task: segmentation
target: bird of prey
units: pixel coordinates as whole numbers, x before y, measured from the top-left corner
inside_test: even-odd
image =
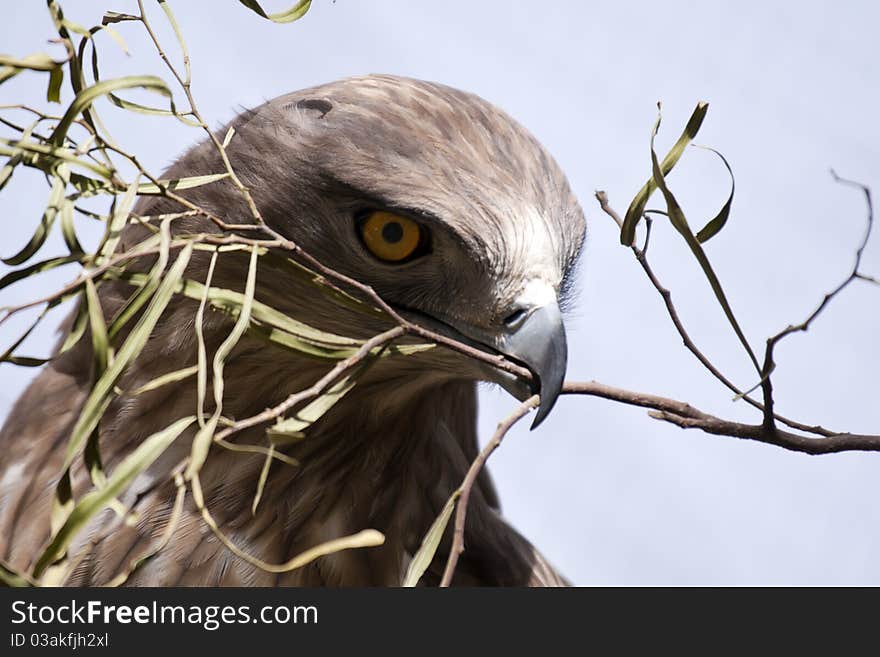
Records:
[[[533,372],[530,383],[518,384],[511,375],[445,347],[378,359],[343,398],[307,430],[306,438],[286,449],[299,467],[273,462],[257,509],[251,505],[265,456],[212,448],[199,476],[204,496],[219,527],[239,549],[276,564],[323,542],[371,527],[385,534],[383,546],[335,552],[290,572],[270,573],[236,556],[208,529],[188,494],[179,523],[166,546],[131,575],[128,585],[398,586],[425,533],[476,456],[477,381],[496,382],[520,396],[540,392],[539,422],[548,413],[561,389],[568,351],[561,314],[585,234],[584,215],[560,167],[536,139],[508,115],[478,96],[438,84],[385,74],[347,79],[284,95],[235,117],[227,155],[268,225],[329,267],[366,284],[406,318],[492,354],[503,354]],[[92,345],[88,337],[50,362],[15,404],[0,435],[0,561],[27,572],[50,538],[50,514],[66,445],[92,382]],[[118,392],[98,425],[101,454],[108,473],[145,438],[192,412],[199,402],[195,376],[135,394],[148,380],[197,363],[196,300],[175,294],[142,350],[117,382]],[[94,517],[69,548],[77,559],[64,584],[103,585],[154,542],[168,523],[177,490],[168,473],[188,452],[197,427],[190,427],[119,499],[136,513],[135,521],[107,509]],[[453,585],[560,585],[566,582],[528,541],[503,519],[492,482],[484,472],[472,492],[465,530],[466,543]],[[226,359],[222,412],[233,419],[252,416],[309,386],[327,371],[327,361],[279,348],[246,333]],[[363,313],[269,259],[260,258],[254,298],[323,331],[365,340],[393,326],[385,315]],[[238,189],[228,179],[179,193],[230,224],[249,223],[251,215]],[[215,146],[207,140],[192,147],[163,176],[170,179],[224,171]],[[246,252],[221,253],[211,279],[214,286],[242,291],[249,270]],[[208,307],[201,322],[208,362],[229,333],[235,317]],[[123,279],[99,286],[104,317],[112,318],[133,292]],[[209,219],[195,213],[172,222],[174,234],[221,232]],[[153,196],[140,198],[135,213],[153,216],[183,209],[173,198]],[[421,583],[437,584],[452,541],[450,527]],[[205,282],[211,254],[196,250],[185,278]],[[133,221],[123,232],[118,250],[135,248],[149,233]],[[77,460],[71,472],[77,498],[91,487],[85,467]],[[266,444],[265,423],[236,434],[239,443]],[[205,411],[212,411],[209,386]]]

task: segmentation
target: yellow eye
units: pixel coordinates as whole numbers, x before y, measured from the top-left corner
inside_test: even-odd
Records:
[[[371,253],[379,259],[389,262],[401,262],[411,257],[424,242],[423,228],[416,222],[406,217],[385,211],[373,211],[358,223],[362,240]]]

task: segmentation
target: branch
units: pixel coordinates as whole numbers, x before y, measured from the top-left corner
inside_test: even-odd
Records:
[[[517,406],[515,411],[497,425],[496,431],[490,440],[473,461],[460,488],[460,497],[457,505],[452,546],[447,561],[441,581],[440,587],[449,587],[460,555],[464,550],[464,531],[470,494],[474,484],[488,458],[500,445],[510,428],[538,405],[539,398],[536,394]]]
[[[831,174],[835,181],[841,184],[853,186],[861,190],[865,197],[867,208],[867,223],[863,237],[856,251],[852,269],[848,276],[833,290],[825,295],[820,303],[812,313],[800,324],[789,326],[767,340],[764,361],[762,369],[762,379],[761,383],[764,399],[764,425],[769,428],[774,427],[773,400],[773,393],[771,375],[775,368],[774,353],[775,346],[784,338],[796,332],[806,332],[810,326],[826,308],[831,301],[855,280],[864,279],[875,281],[859,272],[863,253],[870,238],[873,226],[873,203],[870,189],[865,185],[854,181],[842,178],[832,169]]]
[[[699,410],[687,403],[655,395],[630,391],[595,382],[567,382],[563,388],[563,394],[576,394],[593,396],[630,405],[651,409],[649,415],[653,418],[669,422],[683,428],[698,428],[709,434],[752,440],[780,447],[792,451],[815,455],[835,453],[845,451],[880,451],[880,435],[838,433],[820,437],[806,436],[774,428],[768,428],[762,424],[753,425],[725,420]]]
[[[766,405],[749,396],[749,391],[744,391],[727,378],[702,352],[690,336],[679,316],[673,301],[671,292],[663,286],[648,262],[646,253],[647,247],[647,242],[645,248],[641,249],[634,245],[630,247],[634,255],[654,287],[662,298],[668,314],[682,340],[684,345],[712,375],[736,395],[736,399],[742,399],[763,413]],[[841,433],[818,425],[810,425],[790,419],[774,412],[772,417],[793,429],[822,436],[832,436]],[[595,196],[602,210],[620,226],[622,222],[617,212],[610,205],[605,191],[596,191]],[[766,375],[762,372],[762,382]]]
[[[358,351],[348,358],[340,361],[323,376],[310,387],[292,394],[281,403],[258,414],[236,422],[216,435],[213,440],[219,441],[238,431],[279,418],[291,408],[303,401],[314,398],[321,394],[342,375],[364,360],[373,350],[387,345],[394,340],[406,334],[402,327],[398,326],[365,341]]]
[[[761,424],[754,425],[730,421],[705,413],[685,402],[650,394],[631,391],[592,381],[588,382],[566,382],[562,390],[563,394],[594,396],[628,405],[651,409],[648,416],[687,429],[695,428],[709,434],[756,441],[793,451],[813,455],[831,454],[847,451],[861,451],[880,452],[880,435],[841,433],[816,438],[797,434]],[[451,583],[459,558],[464,549],[464,532],[470,493],[489,456],[499,447],[509,430],[521,419],[537,406],[539,397],[533,396],[518,406],[509,416],[499,423],[493,436],[472,463],[459,489],[460,496],[457,506],[452,544],[440,585],[447,588]]]

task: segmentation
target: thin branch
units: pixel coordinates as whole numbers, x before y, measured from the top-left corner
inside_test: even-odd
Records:
[[[673,423],[683,428],[697,428],[711,434],[752,440],[781,447],[788,450],[815,455],[835,453],[845,451],[880,451],[880,435],[838,433],[820,437],[805,436],[777,429],[769,430],[762,424],[753,425],[725,420],[701,411],[687,403],[655,395],[630,391],[595,382],[567,382],[563,387],[562,393],[593,396],[630,405],[651,409],[651,417]]]
[[[214,437],[214,441],[220,441],[241,430],[279,418],[295,405],[320,395],[343,374],[368,357],[373,350],[388,344],[406,333],[403,327],[397,326],[364,342],[357,352],[348,358],[340,361],[323,376],[310,387],[292,394],[283,402],[256,415],[237,421],[231,426],[221,431]]]
[[[631,391],[592,381],[588,382],[566,382],[561,390],[563,394],[592,396],[628,405],[651,409],[648,416],[687,429],[699,429],[708,434],[756,441],[800,453],[819,455],[851,451],[880,452],[880,435],[843,433],[820,437],[804,436],[762,424],[754,425],[730,421],[705,413],[685,402],[650,394]],[[511,427],[537,405],[540,398],[533,396],[521,404],[505,419],[499,423],[493,436],[473,461],[459,489],[460,496],[457,505],[452,544],[440,586],[450,586],[460,555],[465,551],[464,534],[470,493],[489,456],[499,447]]]
[[[538,405],[539,397],[534,395],[522,403],[506,418],[498,424],[495,432],[490,440],[473,461],[460,488],[460,496],[457,504],[452,545],[449,554],[440,585],[447,588],[451,583],[460,554],[464,551],[464,533],[468,504],[472,488],[489,456],[499,447],[510,428]]]
[[[809,316],[802,322],[796,325],[790,325],[767,340],[763,366],[761,383],[764,399],[764,426],[771,430],[774,426],[772,374],[775,368],[774,349],[779,342],[786,337],[796,332],[806,332],[810,326],[821,314],[832,300],[854,281],[860,278],[859,274],[863,253],[871,236],[874,219],[872,195],[869,186],[848,179],[842,178],[832,169],[831,174],[835,181],[840,184],[852,186],[861,190],[865,197],[867,209],[866,227],[861,241],[856,249],[853,266],[848,276],[835,288],[824,296],[821,302]]]
[[[37,299],[17,305],[0,308],[5,313],[0,319],[0,326],[12,315],[29,308],[56,300],[74,291],[88,280],[96,279],[123,262],[157,254],[161,251],[161,246],[151,248],[120,252],[111,257],[108,261],[101,265],[83,272],[75,279],[53,293]],[[240,244],[268,248],[278,246],[278,242],[267,240],[254,240],[235,235],[222,236],[209,233],[201,233],[183,237],[172,242],[168,248],[173,249],[181,248],[191,243],[200,244],[225,245]]]
[[[676,308],[673,302],[670,290],[664,287],[652,269],[644,251],[633,245],[631,249],[648,278],[663,300],[667,313],[680,336],[684,345],[712,375],[736,395],[754,407],[763,412],[764,405],[750,396],[726,377],[702,352],[690,336],[679,316]],[[794,429],[824,436],[830,436],[838,433],[817,425],[812,426],[775,414],[775,419]],[[598,190],[595,195],[601,209],[617,223],[621,223],[619,215],[609,204],[606,193]]]

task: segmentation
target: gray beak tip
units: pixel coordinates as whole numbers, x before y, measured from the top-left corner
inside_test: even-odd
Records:
[[[562,390],[567,364],[567,347],[564,327],[558,306],[554,303],[537,309],[513,335],[509,336],[503,351],[526,365],[533,375],[532,394],[540,393],[540,402],[531,429],[537,428],[549,414]]]
[[[542,400],[538,408],[537,412],[533,421],[530,427],[530,431],[535,430],[544,420],[548,416],[553,405],[552,403],[548,405],[543,402],[543,395]]]
[[[564,379],[566,357],[563,353],[562,357],[563,365],[561,369],[556,369],[538,375],[540,400],[537,412],[534,420],[531,426],[531,430],[536,429],[550,413],[560,395]]]

